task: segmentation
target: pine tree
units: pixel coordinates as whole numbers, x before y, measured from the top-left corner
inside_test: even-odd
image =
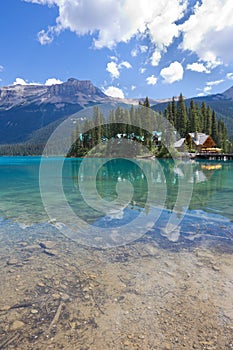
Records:
[[[126,133],[128,136],[131,132],[131,126],[130,113],[128,109],[125,109],[124,112],[124,122],[126,126]]]
[[[143,116],[142,114],[143,108],[139,108],[135,110],[135,124],[133,124],[138,126],[135,128],[135,132],[134,133],[139,136],[141,137],[143,134],[142,128],[143,122]],[[133,122],[132,116],[131,118],[132,122]]]
[[[203,101],[201,105],[201,132],[204,132],[205,134],[206,130],[206,117],[207,111],[205,102]]]
[[[177,127],[177,122],[176,124],[177,120],[176,122],[177,112],[177,103],[176,105],[175,97],[173,96],[171,105],[171,109],[173,124],[175,127],[176,129]]]
[[[212,126],[211,135],[214,141],[217,142],[217,129],[216,114],[214,110],[212,113]]]
[[[144,102],[143,105],[145,107],[151,108],[150,107],[150,103],[148,97],[146,97]]]
[[[86,119],[83,124],[82,132],[83,140],[83,147],[86,148],[90,149],[92,145],[93,137],[93,133],[94,125],[92,120]]]
[[[205,132],[207,135],[211,135],[212,127],[212,114],[210,108],[210,106],[207,107],[206,118],[206,123]]]
[[[120,107],[118,106],[115,112],[115,118],[117,123],[118,123],[117,127],[118,131],[118,133],[123,134],[127,133],[126,132],[126,126],[124,122],[124,110]]]
[[[188,131],[191,132],[199,131],[199,124],[197,112],[196,107],[193,100],[190,101],[189,116],[189,122]]]
[[[227,149],[227,131],[226,127],[224,123],[220,118],[218,121],[218,144],[219,146],[222,150],[224,153]]]
[[[114,136],[117,134],[116,125],[115,114],[114,110],[111,110],[110,113],[109,120],[108,135],[107,134],[108,138],[116,137]]]
[[[185,137],[187,132],[187,117],[186,108],[183,96],[184,95],[180,94],[179,99],[177,105],[177,116],[176,125],[177,129],[180,133],[181,137]]]
[[[172,125],[174,125],[175,120],[174,117],[172,110],[172,106],[171,102],[168,102],[167,109],[167,118]]]
[[[93,110],[93,121],[94,127],[95,129],[93,133],[94,143],[96,146],[101,140],[102,133],[101,120],[101,115],[98,106],[95,106]]]

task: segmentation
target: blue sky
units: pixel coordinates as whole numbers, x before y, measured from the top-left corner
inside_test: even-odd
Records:
[[[66,81],[70,76],[82,80],[90,80],[107,94],[127,98],[148,96],[152,98],[159,99],[176,96],[181,92],[187,97],[222,92],[233,85],[233,0],[159,0],[155,1],[147,0],[9,0],[0,2],[0,86],[19,84],[49,84]]]

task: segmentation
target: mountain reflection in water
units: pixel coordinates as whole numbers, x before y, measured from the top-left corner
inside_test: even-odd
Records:
[[[82,159],[64,159],[62,174],[62,182],[65,198],[75,214],[90,224],[100,227],[110,227],[127,224],[141,213],[146,216],[152,209],[158,212],[158,217],[153,228],[148,232],[153,236],[162,236],[173,242],[179,241],[181,235],[191,241],[203,235],[223,236],[232,241],[232,225],[233,215],[232,202],[233,180],[233,162],[193,162],[178,160],[157,160],[105,159],[102,165],[98,169],[97,173],[93,176],[92,168],[96,170],[95,159],[89,159],[84,170],[80,168]],[[50,222],[45,210],[41,199],[39,181],[40,157],[5,157],[0,159],[0,183],[1,189],[0,209],[2,218],[27,225]],[[55,219],[61,223],[63,208],[59,206],[61,200],[59,192],[53,191],[57,173],[57,162],[62,161],[56,158],[43,160],[47,168],[46,177],[46,185],[50,190],[51,205],[56,206],[61,217]],[[121,201],[128,200],[128,190],[132,191],[132,198],[122,206],[111,207],[111,203],[115,203],[122,188],[125,188],[125,193],[121,194]],[[182,219],[170,235],[163,228],[174,223],[168,219],[172,214],[178,220]],[[96,192],[108,209],[107,213],[91,206],[96,200]],[[80,184],[85,190],[85,199],[80,191]]]

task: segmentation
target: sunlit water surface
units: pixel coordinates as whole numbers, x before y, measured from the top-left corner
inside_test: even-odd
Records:
[[[134,221],[141,212],[146,218],[152,208],[158,212],[153,225],[143,237],[149,236],[162,246],[167,247],[197,244],[204,241],[221,242],[231,247],[233,240],[233,212],[232,205],[233,183],[233,162],[194,162],[166,160],[130,160],[124,159],[104,160],[96,174],[92,174],[96,169],[95,163],[100,161],[95,159],[89,159],[84,169],[80,168],[82,159],[43,158],[44,165],[42,178],[39,177],[41,157],[0,157],[0,215],[1,219],[0,226],[1,233],[9,234],[23,231],[26,233],[44,230],[56,232],[55,222],[63,223],[67,218],[61,198],[60,188],[56,189],[56,185],[60,177],[59,168],[62,162],[62,177],[61,182],[67,206],[72,209],[72,213],[92,226],[108,228],[121,227],[132,222],[132,230],[135,230]],[[120,208],[111,208],[111,202],[117,199],[120,189],[127,194],[127,188],[132,189],[132,197]],[[41,198],[41,186],[40,181],[44,182],[42,188],[48,191],[47,196],[58,217],[49,217]],[[91,206],[86,199],[93,203],[98,200],[92,188],[94,183],[99,197],[110,204],[107,214],[104,210],[97,210],[95,205]],[[171,215],[175,220],[176,230],[169,234],[165,229]],[[84,196],[80,192],[80,186],[84,185]],[[120,187],[125,184],[129,187]]]

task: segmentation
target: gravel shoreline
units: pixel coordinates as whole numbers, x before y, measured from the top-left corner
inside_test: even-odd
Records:
[[[0,266],[1,270],[0,285],[0,349],[34,350],[61,349],[72,350],[143,349],[164,350],[175,349],[222,350],[233,349],[233,255],[216,246],[200,245],[191,249],[184,248],[177,251],[162,249],[152,240],[135,242],[130,245],[106,250],[96,250],[79,246],[66,238],[44,233],[26,237],[0,236]]]

